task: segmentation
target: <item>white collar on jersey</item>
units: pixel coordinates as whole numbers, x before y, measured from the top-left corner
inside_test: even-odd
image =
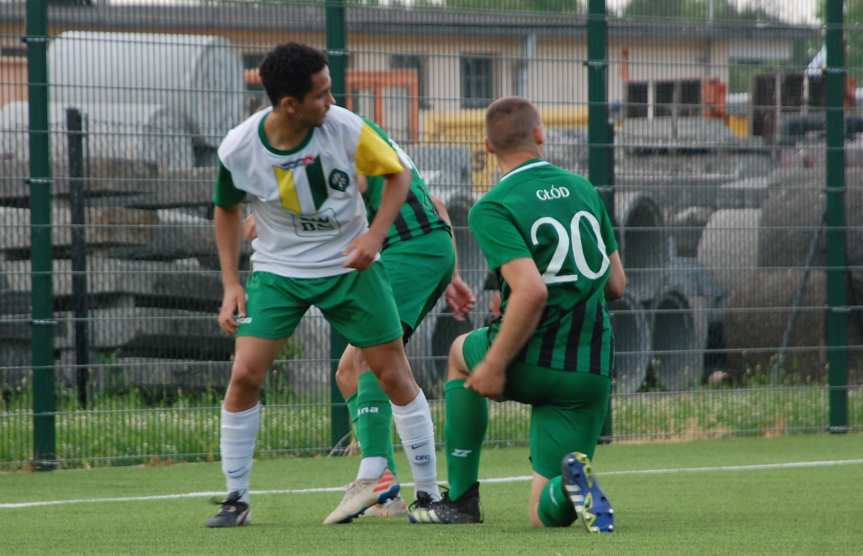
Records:
[[[540,160],[535,162],[524,165],[516,168],[512,170],[501,178],[498,182],[499,183],[503,182],[506,179],[520,172],[530,169],[550,164],[548,161]]]

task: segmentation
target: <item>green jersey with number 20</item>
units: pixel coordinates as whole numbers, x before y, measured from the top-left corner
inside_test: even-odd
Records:
[[[477,202],[469,213],[469,224],[491,268],[499,272],[501,265],[518,258],[532,258],[548,289],[548,301],[538,326],[516,361],[547,368],[610,375],[613,362],[613,338],[604,293],[610,270],[609,255],[618,249],[609,216],[595,188],[584,178],[539,159],[532,159],[517,167],[501,178],[497,185]],[[510,288],[501,275],[501,312],[506,313]],[[490,340],[496,336],[501,324],[499,320],[490,326]]]

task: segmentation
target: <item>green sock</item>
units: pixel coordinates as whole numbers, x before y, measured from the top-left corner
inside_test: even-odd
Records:
[[[358,416],[357,411],[357,404],[358,404],[356,391],[355,393],[345,400],[346,404],[349,414],[350,420],[353,426],[355,427]]]
[[[392,436],[392,412],[390,401],[373,372],[362,372],[359,377],[357,393],[356,423],[357,437],[363,457],[386,457],[389,469],[396,474],[394,458]]]
[[[445,408],[446,418],[444,430],[450,499],[455,501],[466,492],[478,479],[481,447],[484,440],[488,422],[488,401],[474,391],[464,387],[465,380],[449,380],[445,386]]]
[[[546,527],[566,527],[572,524],[576,518],[576,512],[568,496],[564,490],[561,476],[557,476],[549,481],[543,489],[541,493],[537,512],[540,519]]]

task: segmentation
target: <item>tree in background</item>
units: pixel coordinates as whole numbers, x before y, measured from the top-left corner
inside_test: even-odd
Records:
[[[621,15],[628,17],[640,16],[649,17],[668,17],[692,20],[708,21],[711,3],[713,6],[713,20],[719,22],[735,21],[758,22],[779,22],[780,20],[763,6],[746,6],[739,8],[728,0],[631,0],[623,9]]]
[[[551,12],[574,14],[583,12],[581,1],[571,0],[445,0],[444,7],[452,9],[493,9],[497,11],[528,11]],[[432,4],[434,2],[426,2]]]
[[[863,0],[845,0],[845,23],[846,63],[849,73],[860,83],[863,76],[863,27],[859,27],[863,22]],[[818,7],[817,16],[822,23],[826,23],[826,3],[821,2]]]

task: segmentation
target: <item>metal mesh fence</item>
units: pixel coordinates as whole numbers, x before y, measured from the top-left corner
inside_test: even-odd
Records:
[[[766,2],[634,0],[608,3],[607,83],[612,152],[611,184],[599,184],[610,203],[630,284],[625,297],[612,305],[617,351],[612,427],[615,439],[660,439],[818,431],[828,426],[828,234],[825,230],[826,84],[823,14],[812,1]],[[232,340],[220,333],[215,318],[223,294],[212,230],[212,196],[218,144],[230,128],[267,103],[256,68],[272,45],[290,41],[326,46],[326,2],[226,2],[181,0],[151,5],[106,0],[49,6],[48,72],[55,338],[57,459],[68,465],[218,457],[219,409],[230,371]],[[498,177],[493,158],[483,150],[483,109],[496,97],[520,94],[538,105],[545,125],[547,160],[578,173],[589,173],[587,2],[543,0],[346,2],[347,62],[344,105],[380,124],[408,152],[452,216],[463,276],[479,295],[469,322],[457,322],[439,302],[407,345],[414,373],[430,399],[440,428],[446,359],[451,339],[489,319],[488,267],[467,229],[467,211]],[[22,466],[33,454],[29,129],[24,1],[0,2],[0,395],[0,466]],[[259,453],[319,453],[331,449],[330,330],[319,311],[311,310],[267,376]],[[863,4],[851,1],[844,21],[849,61],[846,94],[846,279],[849,427],[863,427],[863,187],[863,129],[856,82],[861,76]],[[526,443],[529,409],[509,402],[492,406],[488,442],[502,444]],[[242,267],[248,271],[250,246],[243,246]]]

